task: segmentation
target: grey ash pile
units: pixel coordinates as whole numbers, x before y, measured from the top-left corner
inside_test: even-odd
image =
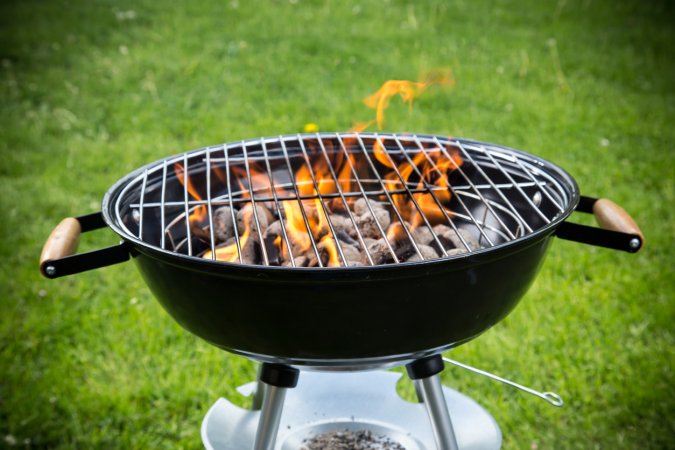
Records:
[[[299,450],[405,450],[405,447],[384,436],[376,436],[369,430],[337,430],[323,433],[305,441]]]

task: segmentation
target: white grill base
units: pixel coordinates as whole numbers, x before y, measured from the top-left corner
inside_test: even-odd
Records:
[[[300,450],[304,441],[320,433],[337,430],[371,430],[375,436],[385,436],[409,450],[434,450],[435,446],[431,426],[423,404],[404,401],[396,392],[396,385],[402,374],[388,371],[366,372],[301,372],[297,387],[287,391],[276,443],[275,450]],[[203,442],[206,450],[245,450],[253,448],[260,412],[240,408],[220,397],[210,409],[203,420],[201,432]],[[444,386],[443,391],[460,450],[498,450],[501,446],[502,437],[500,429],[492,416],[472,399]],[[244,395],[252,395],[258,383],[253,382],[239,387],[238,391]]]

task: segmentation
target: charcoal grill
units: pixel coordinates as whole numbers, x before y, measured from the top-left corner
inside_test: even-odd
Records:
[[[621,208],[607,200],[581,196],[574,180],[564,170],[534,155],[494,144],[428,135],[360,133],[321,133],[255,139],[204,148],[158,161],[125,176],[104,195],[102,212],[64,220],[53,232],[42,253],[41,270],[46,277],[54,278],[125,261],[132,257],[157,299],[182,326],[218,347],[263,363],[260,380],[265,393],[255,449],[273,448],[286,388],[295,386],[298,369],[361,369],[406,364],[432,419],[435,439],[440,448],[457,448],[437,375],[443,367],[439,354],[479,335],[507,315],[526,291],[540,267],[552,236],[632,252],[639,250],[644,240],[638,226]],[[84,254],[74,254],[80,233],[109,225],[124,240],[118,245]],[[351,207],[360,198],[371,216],[377,218],[376,205],[397,225],[395,235],[377,219],[367,237]],[[312,259],[314,267],[301,267],[294,253],[299,229],[290,229],[292,209],[308,243],[303,264]],[[215,217],[223,206],[230,215],[233,235],[229,244],[218,241]],[[602,229],[566,221],[574,211],[594,213]],[[279,233],[274,242],[265,235],[265,221],[279,220]],[[244,232],[237,224],[238,215],[248,204],[251,215]],[[433,255],[418,241],[418,229],[425,229]],[[355,265],[348,255],[349,245],[360,250],[360,260]],[[374,236],[381,243],[379,254],[370,250]],[[326,239],[333,245],[334,255],[326,259]],[[323,218],[321,233],[316,231],[316,217]],[[227,261],[221,260],[223,246],[229,246]],[[338,226],[334,212],[339,209],[343,224]],[[448,247],[448,234],[455,237],[453,249]]]
[[[110,218],[118,225],[123,235],[137,237],[141,242],[191,256],[199,252],[188,218],[196,208],[206,204],[210,210],[222,204],[234,208],[241,203],[272,202],[278,216],[285,216],[280,205],[283,200],[309,200],[319,198],[324,209],[328,199],[338,197],[344,202],[353,197],[379,198],[384,196],[396,219],[405,222],[393,201],[394,196],[407,195],[419,210],[413,194],[428,193],[440,204],[435,192],[443,189],[425,184],[422,190],[404,181],[399,171],[393,167],[398,179],[396,188],[388,190],[380,173],[383,169],[368,149],[373,147],[375,142],[383,142],[392,161],[397,157],[412,161],[410,154],[442,153],[441,163],[447,161],[457,169],[460,185],[447,187],[455,195],[457,207],[452,214],[441,208],[448,224],[457,230],[458,222],[470,225],[486,248],[516,239],[558,219],[574,204],[576,190],[569,179],[560,176],[556,179],[535,165],[512,154],[456,141],[471,165],[474,176],[469,176],[445,149],[450,143],[420,138],[365,136],[356,135],[351,140],[358,143],[348,150],[338,134],[330,147],[338,147],[330,154],[326,151],[327,139],[285,138],[247,142],[183,155],[143,171],[142,175],[126,182],[115,202]],[[331,162],[333,155],[355,155],[367,164],[369,178],[360,177],[349,159],[344,158],[358,189],[344,193]],[[176,185],[166,174],[174,164],[184,164],[185,177],[191,177],[191,182],[205,184],[205,200],[191,198],[187,184]],[[337,193],[321,194],[318,181],[311,168],[314,161],[324,158],[330,170],[330,182],[335,184]],[[260,195],[252,185],[250,165],[261,162],[267,170],[272,195]],[[309,168],[316,195],[300,195],[294,173],[305,162]],[[225,165],[227,192],[212,198],[211,183],[213,168],[220,163]],[[384,230],[379,228],[394,263],[400,263]],[[228,170],[233,166],[242,166],[246,171],[234,181]],[[403,228],[414,250],[424,259],[412,236],[409,225]],[[514,189],[521,195],[512,202],[502,191]],[[261,246],[263,265],[271,266],[265,246]],[[305,227],[309,229],[307,214],[301,201],[300,207]],[[155,215],[144,231],[145,211]],[[209,244],[215,260],[215,238],[210,234]],[[336,245],[342,262],[346,264],[339,238]],[[278,188],[290,190],[291,196],[276,195]],[[312,141],[316,143],[311,158],[307,149]],[[466,250],[472,251],[460,233],[459,237]],[[159,229],[167,231],[157,233],[157,218],[164,223]],[[359,242],[365,239],[354,223]],[[244,184],[245,190],[231,189],[236,184]],[[166,214],[169,208],[177,208],[178,214]],[[241,253],[240,237],[235,231],[237,246]],[[312,238],[312,251],[317,253],[317,242]],[[485,179],[477,184],[471,180],[477,176]],[[259,223],[257,209],[253,209],[255,223]],[[259,240],[264,241],[260,229],[256,226]],[[286,231],[282,228],[283,238],[289,246]],[[369,265],[376,265],[371,256],[367,254]],[[436,169],[439,163],[429,159],[430,164]],[[437,145],[433,148],[425,148],[422,143]],[[213,233],[213,218],[209,217],[210,228]],[[334,226],[329,222],[331,234],[335,234]],[[160,180],[154,189],[147,187]],[[354,221],[353,213],[348,213],[350,221]],[[167,194],[172,188],[179,192]],[[413,169],[420,173],[416,165],[412,164]],[[411,152],[411,145],[419,149]]]

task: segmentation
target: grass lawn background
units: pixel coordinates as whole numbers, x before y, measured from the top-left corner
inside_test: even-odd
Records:
[[[236,397],[234,387],[254,379],[256,364],[208,346],[176,325],[150,295],[132,262],[51,282],[38,276],[37,261],[44,239],[61,218],[99,210],[103,194],[116,180],[137,167],[175,153],[219,142],[302,131],[303,124],[316,121],[323,131],[340,131],[374,116],[360,101],[388,79],[415,79],[430,68],[451,67],[457,83],[453,89],[429,89],[410,110],[395,100],[387,113],[386,131],[410,131],[467,137],[525,149],[561,165],[577,179],[583,194],[610,197],[633,214],[647,237],[643,252],[633,255],[556,240],[537,281],[512,314],[480,338],[451,352],[454,358],[534,387],[558,392],[567,402],[562,410],[458,368],[447,367],[442,380],[483,404],[502,426],[505,449],[675,448],[673,249],[674,240],[675,40],[673,7],[667,2],[575,0],[540,1],[329,1],[77,1],[5,2],[0,7],[0,233],[0,433],[0,448],[200,448],[199,426],[206,411],[219,396]],[[80,248],[93,250],[117,241],[110,231],[86,234]],[[576,215],[577,222],[592,223],[592,218]],[[400,390],[410,397],[409,383]]]

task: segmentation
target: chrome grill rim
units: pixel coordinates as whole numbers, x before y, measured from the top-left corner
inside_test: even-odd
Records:
[[[323,133],[271,136],[209,146],[167,157],[148,164],[130,173],[115,183],[104,196],[102,204],[102,211],[105,222],[124,240],[132,242],[148,252],[167,257],[177,265],[181,265],[188,261],[216,269],[234,268],[245,270],[280,272],[296,271],[330,273],[346,271],[362,271],[366,272],[427,265],[445,264],[475,257],[485,258],[499,249],[522,246],[551,234],[560,223],[570,216],[578,204],[580,195],[576,182],[565,170],[554,164],[530,153],[496,144],[461,138],[450,138],[425,134],[403,133],[338,133]],[[332,267],[291,267],[268,265],[245,264],[207,259],[197,256],[183,254],[147,242],[130,232],[125,226],[119,213],[120,200],[128,189],[136,184],[142,183],[148,172],[203,153],[207,154],[212,151],[225,148],[229,145],[243,146],[260,144],[262,142],[278,142],[283,139],[333,139],[337,136],[345,137],[357,135],[364,139],[391,138],[396,137],[406,139],[414,138],[433,140],[440,140],[445,143],[457,143],[462,146],[481,148],[500,155],[527,162],[549,176],[554,177],[564,191],[567,201],[561,207],[561,211],[546,224],[524,235],[487,248],[473,250],[465,253],[428,260],[350,267],[346,266]]]

